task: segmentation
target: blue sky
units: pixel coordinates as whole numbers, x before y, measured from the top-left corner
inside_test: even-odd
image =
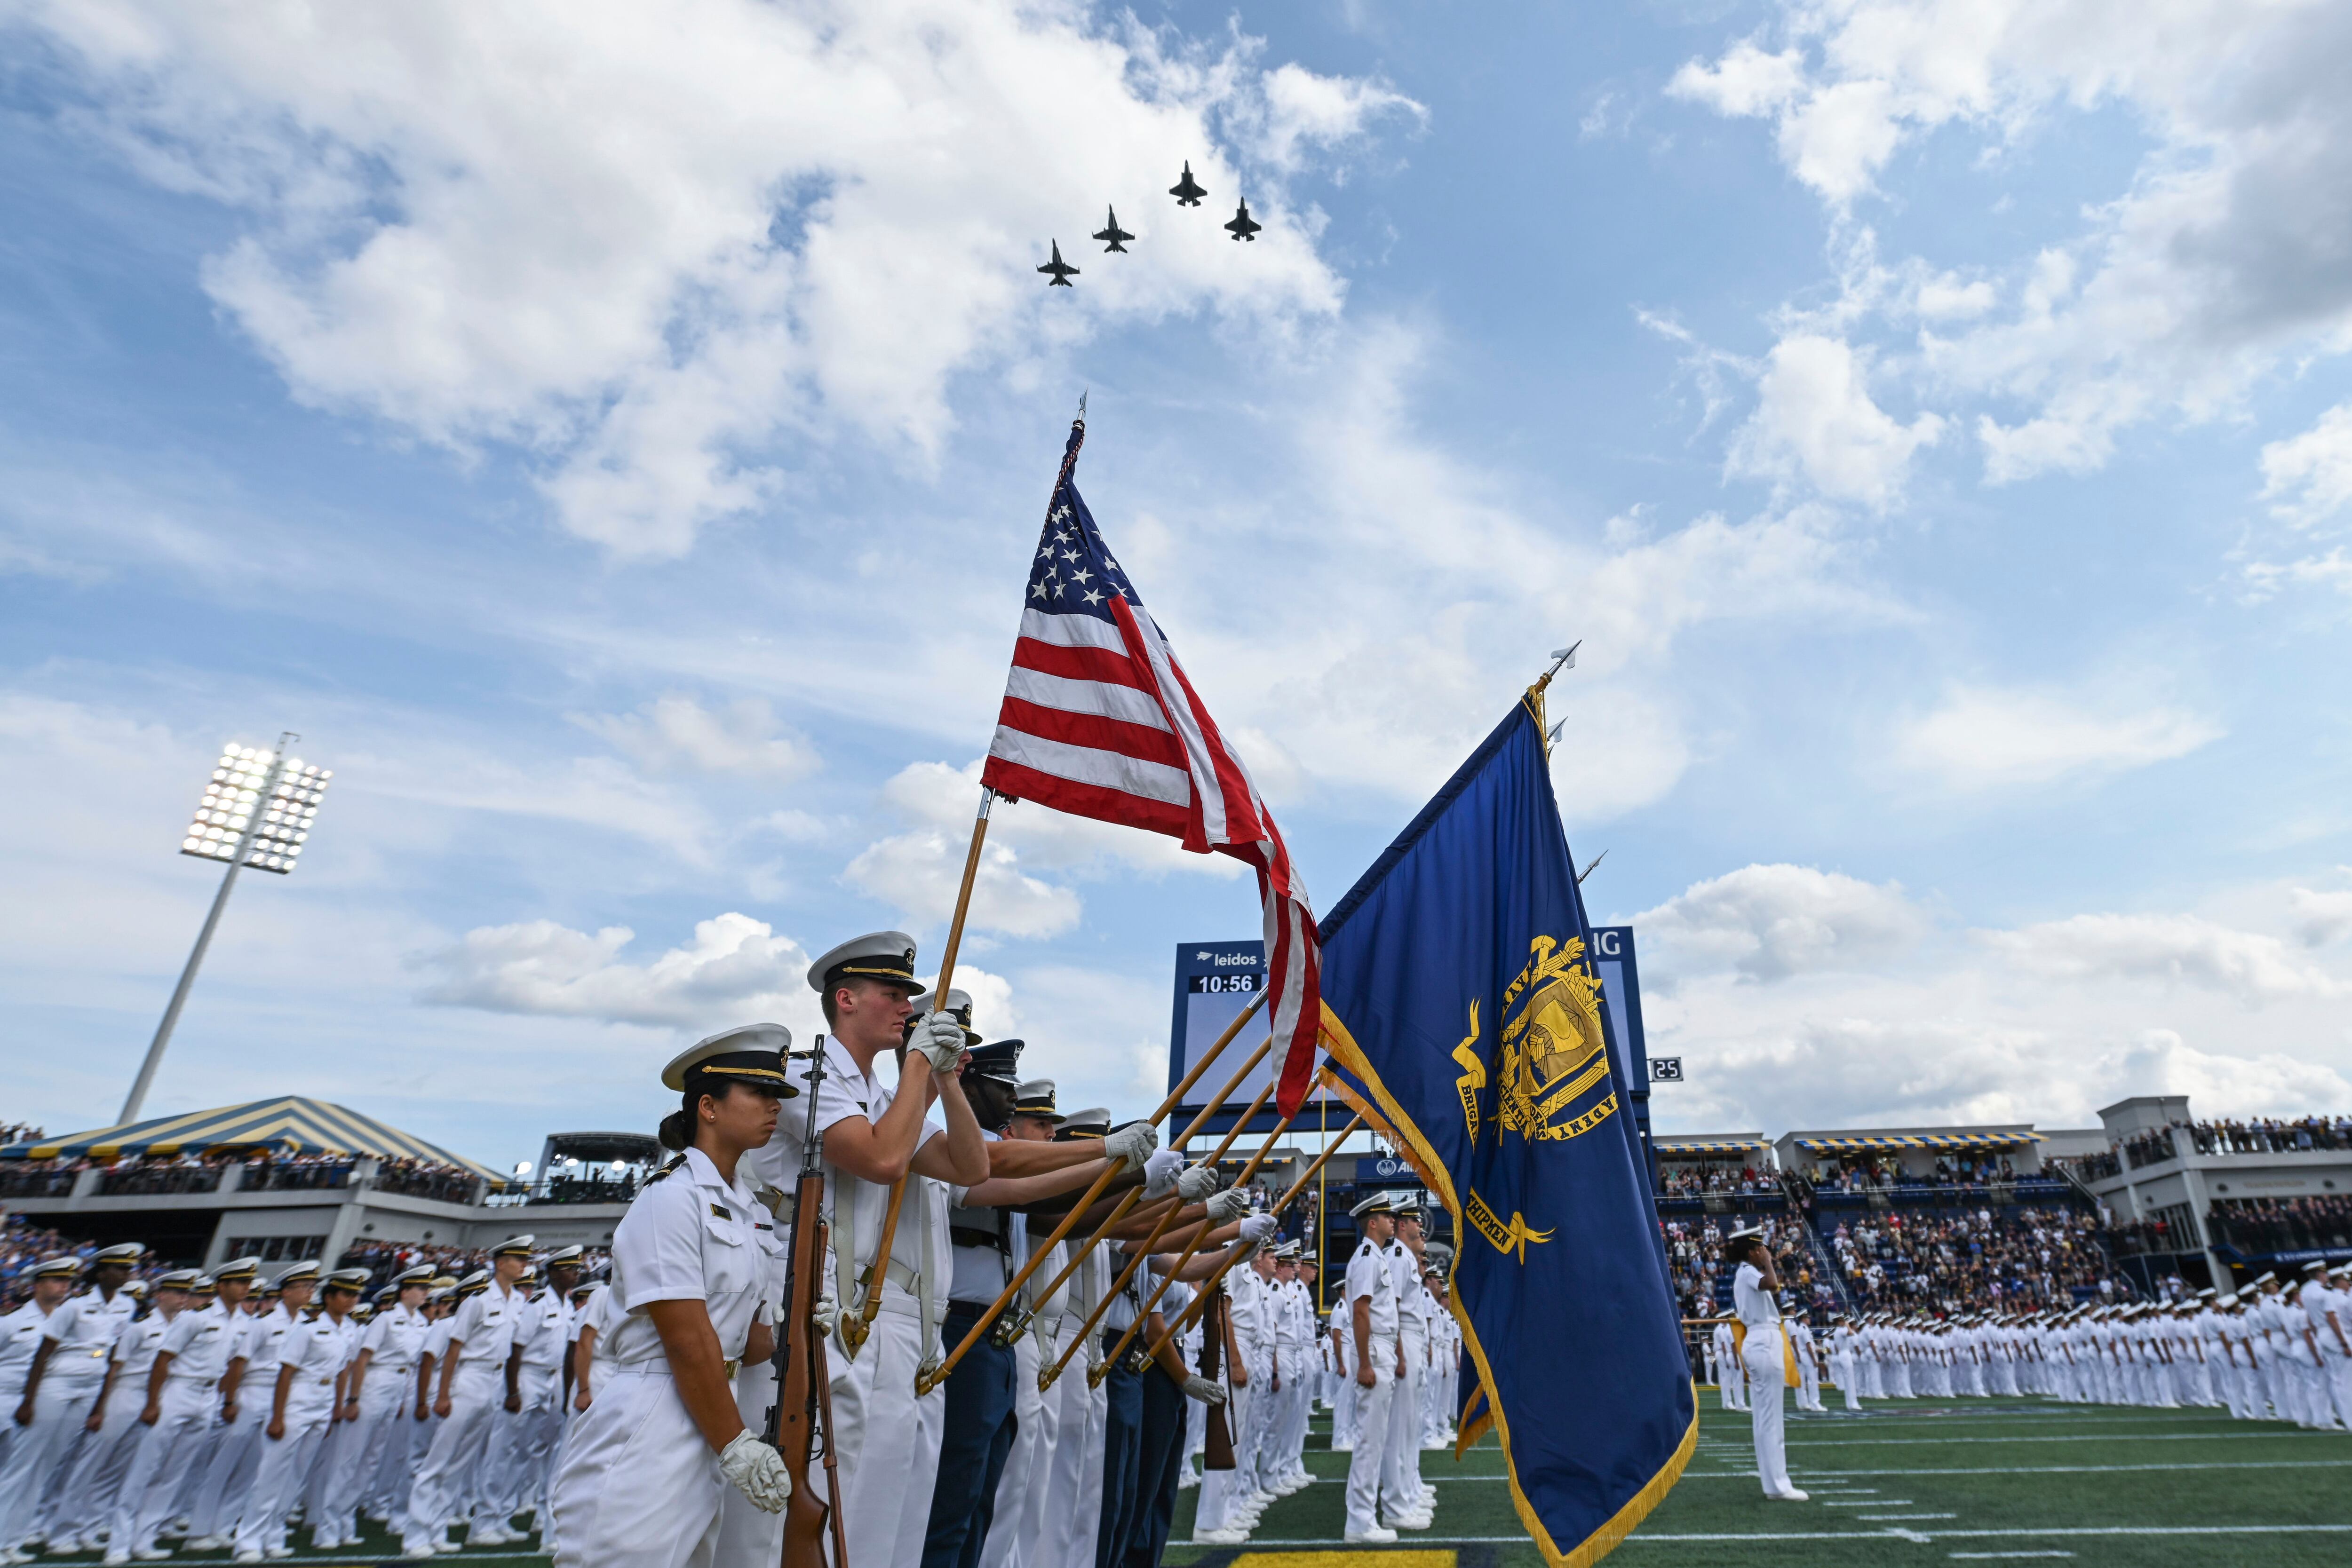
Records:
[[[2125,1093],[2186,1092],[2214,1114],[2352,1108],[2352,115],[2338,91],[2352,31],[2339,7],[2175,0],[2149,27],[2108,3],[1160,7],[957,4],[590,5],[318,11],[22,0],[0,8],[0,742],[12,806],[0,971],[9,1117],[74,1128],[110,1119],[202,916],[213,875],[173,851],[216,746],[291,730],[337,777],[299,873],[243,884],[150,1103],[160,1112],[289,1091],[341,1100],[492,1162],[530,1156],[546,1130],[649,1124],[657,1064],[686,1040],[751,1016],[813,1027],[805,956],[877,925],[940,936],[1039,514],[1076,392],[1091,389],[1088,501],[1281,818],[1313,894],[1328,907],[1562,642],[1584,638],[1555,776],[1592,906],[1641,933],[1654,1049],[1686,1059],[1660,1124],[1685,1131],[2000,1119],[2077,1125]],[[1020,1031],[1070,1099],[1140,1108],[1163,1070],[1172,946],[1255,930],[1252,892],[1224,863],[1024,806],[1000,814],[968,952],[992,1032]],[[1085,272],[1048,297],[1032,269],[1053,238]],[[1140,238],[1124,257],[1086,241],[1108,204]],[[1239,192],[1267,231],[1246,247],[1216,230]],[[1161,193],[1187,157],[1213,196],[1193,213]]]

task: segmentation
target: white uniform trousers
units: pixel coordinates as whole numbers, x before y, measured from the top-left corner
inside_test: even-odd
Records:
[[[1800,1409],[1811,1412],[1823,1410],[1819,1390],[1820,1382],[1818,1363],[1811,1353],[1800,1357],[1800,1385],[1798,1403]]]
[[[1425,1341],[1422,1333],[1408,1327],[1400,1333],[1405,1370],[1388,1406],[1389,1430],[1383,1448],[1382,1492],[1392,1512],[1424,1512],[1433,1502],[1433,1494],[1421,1477],[1421,1448],[1418,1421],[1420,1384],[1426,1368]]]
[[[260,1436],[274,1392],[277,1367],[264,1367],[260,1378],[249,1375],[240,1383],[236,1416],[215,1427],[201,1474],[193,1471],[182,1499],[191,1537],[227,1537],[233,1530],[257,1465]]]
[[[843,1351],[837,1338],[828,1345],[829,1383],[836,1430],[836,1461],[843,1523],[851,1560],[861,1568],[919,1568],[944,1425],[944,1390],[917,1399],[914,1385],[922,1354],[921,1320],[915,1298],[894,1284],[887,1285],[869,1336],[854,1360]]]
[[[109,1551],[137,1551],[154,1547],[158,1532],[170,1521],[190,1469],[205,1455],[219,1407],[219,1394],[215,1382],[168,1375],[158,1400],[159,1420],[144,1428],[117,1495],[110,1523]]]
[[[1863,1397],[1859,1386],[1857,1368],[1854,1359],[1851,1354],[1840,1354],[1832,1356],[1831,1364],[1832,1381],[1843,1393],[1846,1409],[1856,1410],[1862,1407]]]
[[[1093,1568],[1098,1528],[1108,1413],[1108,1392],[1087,1386],[1087,1353],[1081,1348],[1054,1388],[1063,1396],[1046,1491],[1047,1509],[1030,1568]],[[1074,1332],[1078,1319],[1074,1313],[1066,1322],[1065,1333]]]
[[[286,1547],[287,1518],[302,1491],[311,1466],[319,1456],[333,1409],[330,1402],[300,1406],[289,1400],[281,1437],[272,1439],[263,1430],[254,1479],[240,1512],[234,1542],[237,1553],[278,1552]]]
[[[713,1568],[773,1568],[781,1561],[783,1515],[760,1510],[730,1484],[722,1490],[719,1532],[714,1550]],[[771,1408],[776,1403],[778,1385],[772,1361],[747,1363],[739,1371],[733,1388],[739,1416],[749,1430],[764,1437]]]
[[[5,1461],[0,1461],[0,1551],[20,1547],[26,1539],[46,1527],[44,1518],[54,1497],[52,1488],[63,1479],[59,1473],[69,1467],[103,1381],[85,1376],[70,1378],[47,1375],[35,1396],[31,1424],[17,1429]],[[14,1407],[0,1413],[0,1421],[13,1421]]]
[[[1745,1338],[1740,1359],[1746,1367],[1750,1395],[1751,1427],[1759,1479],[1765,1494],[1773,1497],[1791,1489],[1786,1467],[1783,1441],[1784,1405],[1782,1395],[1784,1385],[1781,1331],[1770,1325],[1750,1329]]]
[[[1274,1473],[1278,1479],[1304,1475],[1303,1449],[1311,1407],[1313,1387],[1318,1373],[1311,1347],[1292,1346],[1279,1352],[1283,1382],[1281,1419],[1276,1424],[1276,1461]]]
[[[480,1487],[482,1463],[496,1416],[502,1413],[505,1392],[502,1368],[484,1366],[477,1372],[461,1360],[450,1388],[450,1414],[442,1421],[416,1473],[404,1509],[395,1524],[406,1548],[435,1543]]]
[[[1235,1429],[1235,1482],[1244,1497],[1271,1491],[1272,1474],[1272,1427],[1277,1417],[1279,1396],[1274,1389],[1275,1354],[1270,1345],[1244,1346],[1250,1379],[1247,1419]]]
[[[1385,1440],[1391,1427],[1390,1411],[1397,1392],[1393,1338],[1374,1335],[1368,1347],[1375,1384],[1370,1388],[1356,1385],[1357,1434],[1347,1479],[1345,1527],[1348,1533],[1360,1533],[1379,1526],[1377,1509],[1383,1479]],[[1404,1511],[1406,1500],[1391,1498],[1391,1510]]]
[[[1346,1346],[1339,1357],[1340,1364],[1335,1377],[1333,1402],[1332,1449],[1336,1452],[1350,1452],[1355,1445],[1359,1387],[1355,1379],[1353,1338],[1351,1326],[1346,1337]]]
[[[1082,1425],[1086,1376],[1085,1356],[1076,1355],[1051,1389],[1041,1392],[1030,1481],[1017,1511],[1008,1516],[1001,1501],[995,1519],[1018,1521],[1014,1552],[1021,1568],[1052,1568],[1059,1560],[1046,1555],[1055,1532],[1056,1488],[1064,1483],[1060,1459],[1065,1445],[1076,1446],[1083,1431],[1066,1426],[1066,1412],[1079,1408]],[[1038,1348],[1041,1364],[1049,1354],[1057,1359],[1071,1344],[1079,1319],[1071,1313],[1054,1322],[1050,1345]],[[1074,1464],[1069,1484],[1076,1485]]]
[[[440,1421],[428,1411],[422,1418],[415,1416],[413,1385],[406,1392],[393,1418],[391,1433],[384,1442],[382,1464],[365,1482],[362,1499],[362,1510],[387,1523],[395,1531],[415,1473],[427,1455]]]
[[[726,1483],[717,1460],[676,1390],[665,1361],[598,1368],[602,1380],[589,1410],[579,1415],[551,1489],[556,1530],[554,1568],[709,1568],[715,1557]]]
[[[310,1517],[314,1541],[322,1524],[337,1535],[358,1539],[357,1514],[362,1502],[370,1500],[373,1481],[396,1435],[404,1441],[404,1421],[412,1412],[411,1378],[373,1369],[363,1381],[357,1418],[341,1426],[324,1462],[329,1470],[318,1513]]]
[[[1244,1457],[1242,1433],[1254,1426],[1263,1386],[1254,1370],[1248,1385],[1230,1387],[1225,1410],[1229,1435],[1233,1437],[1235,1465],[1231,1470],[1204,1469],[1195,1517],[1195,1531],[1223,1531],[1235,1523],[1238,1509],[1254,1495],[1255,1472]]]
[[[512,1516],[527,1509],[539,1510],[544,1506],[545,1463],[555,1432],[547,1420],[557,1396],[560,1375],[557,1367],[525,1364],[519,1367],[517,1383],[523,1408],[516,1412],[499,1411],[486,1451],[485,1496],[475,1511],[475,1520],[504,1527]],[[750,1368],[741,1376],[757,1376]]]
[[[116,1499],[146,1430],[137,1420],[144,1406],[147,1377],[121,1378],[105,1403],[100,1432],[87,1435],[60,1496],[50,1533],[52,1554],[67,1541],[79,1541],[95,1547],[98,1531],[109,1528],[114,1513]]]
[[[992,1503],[992,1524],[979,1558],[979,1568],[1021,1568],[1022,1513],[1028,1500],[1032,1478],[1037,1471],[1045,1397],[1036,1386],[1041,1357],[1035,1333],[1024,1333],[1013,1345],[1015,1364],[1013,1390],[1015,1430]]]

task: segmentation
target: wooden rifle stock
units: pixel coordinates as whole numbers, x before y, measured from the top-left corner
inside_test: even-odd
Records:
[[[1227,1416],[1229,1400],[1210,1406],[1205,1412],[1203,1469],[1231,1471],[1237,1467]],[[1209,1382],[1223,1384],[1222,1362],[1224,1336],[1224,1301],[1219,1286],[1220,1298],[1211,1304],[1204,1317],[1199,1374]]]
[[[821,1337],[814,1329],[814,1310],[823,1285],[827,1251],[825,1228],[821,1218],[824,1177],[820,1170],[804,1170],[796,1185],[788,1295],[782,1333],[779,1336],[779,1387],[771,1426],[793,1486],[784,1514],[781,1568],[825,1568],[824,1544],[830,1519],[835,1541],[835,1568],[847,1568],[838,1511],[824,1500],[835,1496],[829,1393]],[[811,1460],[818,1439],[817,1424],[821,1407],[824,1432],[825,1497],[821,1500],[810,1483]]]

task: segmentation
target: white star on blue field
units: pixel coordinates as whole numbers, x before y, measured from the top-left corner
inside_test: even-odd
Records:
[[[658,1065],[684,1041],[751,1018],[816,1028],[806,957],[858,931],[902,925],[938,956],[1043,518],[1079,393],[1090,409],[1077,478],[1114,574],[1052,580],[1098,610],[1115,591],[1148,606],[1275,811],[1317,904],[1328,909],[1561,645],[1583,644],[1552,692],[1558,791],[1594,914],[1636,927],[1652,1050],[1686,1063],[1654,1103],[1668,1132],[2020,1120],[2077,1126],[2126,1093],[2189,1093],[2201,1115],[2352,1110],[2352,19],[2342,6],[2183,0],[2167,27],[2121,38],[2092,0],[1959,11],[1919,0],[1554,7],[1027,5],[946,0],[322,8],[298,32],[271,8],[27,0],[0,18],[0,745],[5,745],[5,1117],[68,1131],[111,1119],[195,935],[219,868],[176,851],[222,744],[296,746],[335,777],[293,874],[241,883],[148,1104],[157,1113],[290,1092],[341,1102],[491,1163],[530,1156],[549,1130],[651,1125]],[[1231,861],[1023,803],[993,817],[964,958],[985,1033],[1019,1035],[1069,1102],[1144,1109],[1164,1083],[1174,946],[1256,935],[1255,888]],[[1134,235],[1117,255],[1085,238],[1110,208]],[[1034,270],[1057,243],[1079,276],[1050,292]],[[1244,200],[1263,232],[1235,246],[1221,226]],[[1202,204],[1167,193],[1189,162]]]

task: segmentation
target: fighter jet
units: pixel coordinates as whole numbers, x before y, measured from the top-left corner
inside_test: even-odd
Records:
[[[1069,277],[1079,274],[1080,269],[1066,264],[1059,255],[1057,240],[1053,243],[1052,260],[1047,264],[1039,266],[1036,269],[1041,273],[1049,275],[1049,286],[1073,287],[1069,282]]]
[[[1251,218],[1244,199],[1239,205],[1235,217],[1223,225],[1235,241],[1254,241],[1255,235],[1263,227]]]
[[[1124,242],[1137,237],[1132,234],[1123,230],[1117,225],[1115,208],[1108,210],[1108,219],[1106,229],[1090,235],[1093,239],[1106,242],[1106,253],[1126,253]]]
[[[1171,187],[1169,193],[1177,197],[1179,206],[1198,206],[1202,197],[1208,193],[1205,189],[1197,183],[1191,173],[1188,160],[1184,164],[1182,176],[1175,186]]]

